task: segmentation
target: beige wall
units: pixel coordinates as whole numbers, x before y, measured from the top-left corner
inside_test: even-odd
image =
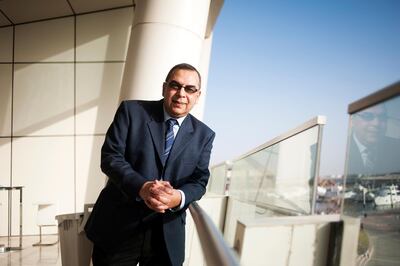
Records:
[[[210,7],[219,10],[221,2],[199,1],[190,2],[173,0],[167,3],[149,0],[136,2],[137,17],[134,21],[134,7],[127,7],[10,26],[0,28],[0,168],[0,186],[23,186],[23,235],[37,234],[36,215],[39,204],[52,204],[58,208],[57,214],[81,212],[85,203],[94,203],[107,178],[100,171],[100,150],[107,129],[122,98],[161,99],[162,85],[166,72],[172,65],[184,61],[199,67],[203,77],[203,99],[192,113],[201,119],[203,111],[209,60],[211,50],[212,32],[206,33],[206,29],[213,26],[215,20],[209,19],[218,14],[208,14]],[[163,45],[163,49],[158,48],[164,37],[171,38],[170,29],[176,36],[196,30],[200,31],[193,35],[197,45],[180,44]],[[5,191],[0,191],[0,235],[7,235],[7,218],[8,203]],[[15,236],[19,231],[18,222],[19,207],[18,193],[13,193],[12,232]],[[125,93],[120,92],[125,69],[124,79],[137,82],[137,86],[123,86]],[[180,9],[181,17],[165,15]],[[159,31],[160,19],[166,29]],[[137,33],[134,29],[148,28]],[[126,63],[127,54],[131,66]],[[56,232],[56,228],[52,228],[49,232]],[[129,41],[132,46],[128,52]],[[148,73],[141,73],[146,68]],[[130,40],[131,29],[133,36]]]
[[[93,203],[105,181],[105,177],[100,170],[100,150],[106,130],[112,119],[119,102],[120,89],[133,15],[133,7],[119,9],[19,25],[0,29],[0,186],[19,185],[24,186],[23,209],[23,234],[37,234],[36,217],[37,203],[53,203],[58,205],[58,213],[82,212],[84,203]],[[0,191],[0,235],[7,235],[7,199],[5,191]],[[18,234],[18,193],[13,193],[13,234]]]

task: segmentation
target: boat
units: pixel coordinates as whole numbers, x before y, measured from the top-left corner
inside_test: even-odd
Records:
[[[344,196],[345,199],[355,199],[355,198],[357,195],[357,193],[352,190],[347,190],[349,191],[345,191]]]
[[[374,199],[375,205],[379,206],[386,205],[390,205],[399,204],[400,202],[400,191],[397,185],[390,185],[392,186],[382,188],[379,192],[378,197],[377,195]]]

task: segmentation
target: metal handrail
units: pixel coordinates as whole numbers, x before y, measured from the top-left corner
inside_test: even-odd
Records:
[[[204,255],[207,265],[234,266],[238,266],[240,265],[237,258],[232,251],[228,246],[223,238],[221,233],[216,227],[209,217],[199,205],[194,201],[189,207],[190,211],[196,227],[201,244]]]
[[[348,105],[348,113],[351,114],[355,113],[361,110],[384,101],[392,98],[395,96],[400,95],[400,81],[399,81],[384,88],[367,96],[360,99]]]
[[[232,162],[238,161],[251,155],[259,151],[283,141],[284,140],[299,134],[315,126],[320,125],[325,125],[326,123],[326,117],[324,116],[319,115],[291,130],[265,143],[255,148],[249,152],[231,161],[234,161]]]

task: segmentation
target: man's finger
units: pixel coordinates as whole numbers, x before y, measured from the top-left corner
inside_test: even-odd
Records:
[[[164,210],[169,208],[168,205],[169,204],[171,200],[167,197],[157,196],[155,197],[149,197],[147,201],[152,208],[155,209],[161,210],[164,209]]]
[[[165,187],[171,188],[172,189],[173,188],[169,181],[160,181],[161,184]]]

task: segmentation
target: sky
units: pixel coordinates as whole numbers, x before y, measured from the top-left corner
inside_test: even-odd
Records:
[[[242,0],[225,0],[213,33],[213,40],[203,121],[211,127],[216,133],[210,166],[233,159],[309,120],[317,115],[327,116],[327,123],[324,127],[321,154],[320,175],[334,175],[343,174],[349,115],[347,109],[349,104],[361,98],[400,80],[400,1],[378,0],[319,1],[269,0],[246,1]]]

